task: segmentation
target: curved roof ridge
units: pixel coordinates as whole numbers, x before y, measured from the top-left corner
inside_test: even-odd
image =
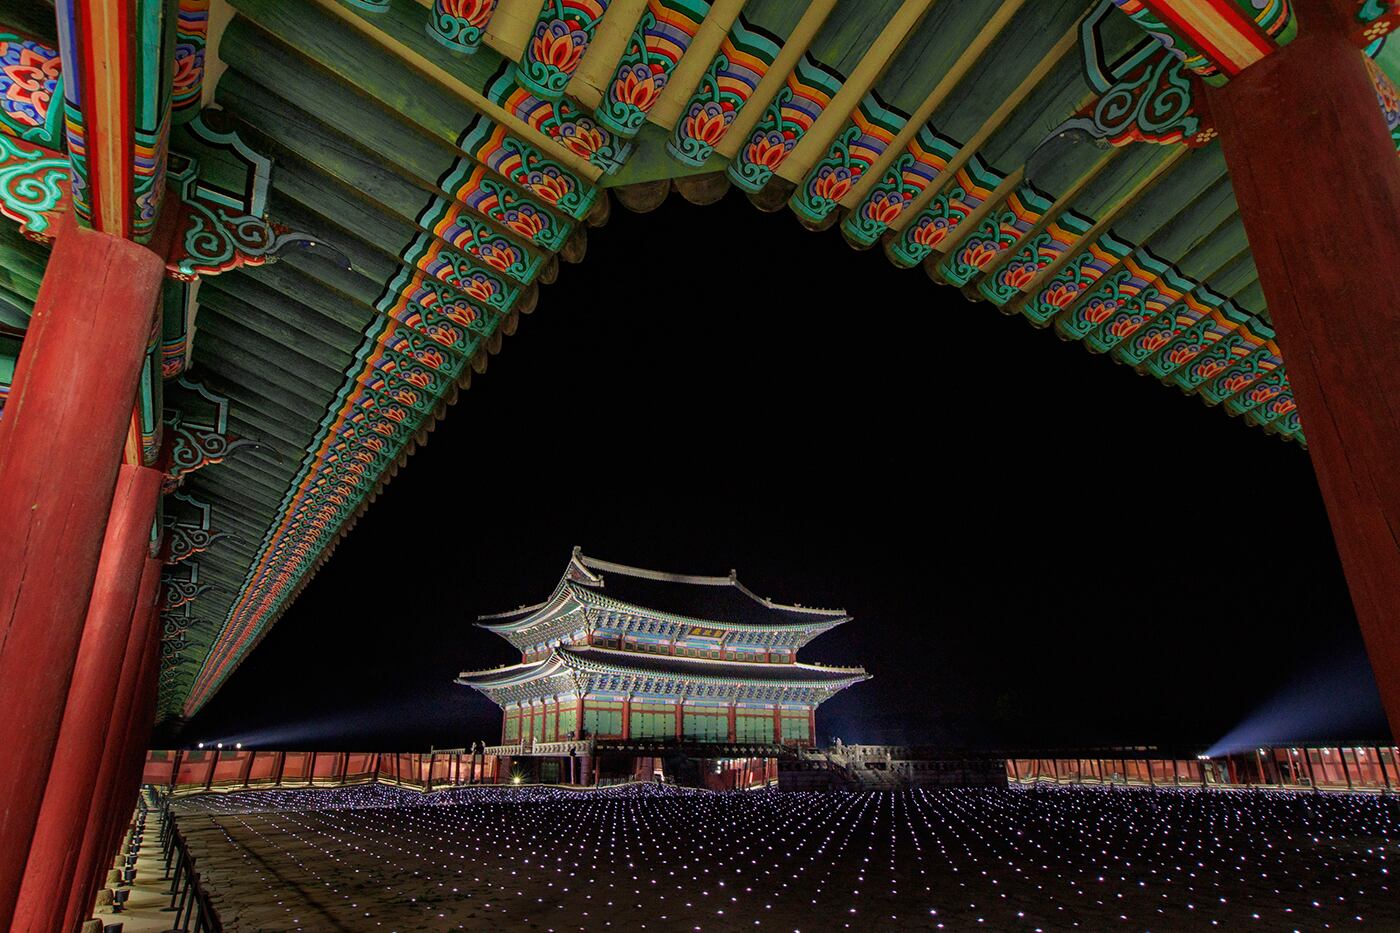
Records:
[[[839,608],[831,608],[811,607],[794,604],[781,603],[766,597],[759,596],[742,583],[735,577],[733,581],[736,587],[746,595],[768,608],[822,615],[836,615],[850,617],[846,610]]]
[[[579,561],[588,568],[659,581],[721,586],[733,584],[737,586],[737,581],[733,574],[725,577],[704,575],[683,574],[652,570],[600,559],[584,555],[580,552]]]
[[[505,618],[510,616],[521,615],[539,610],[549,603],[551,599],[547,599],[536,603],[528,605],[523,605],[517,608],[489,614],[481,614],[476,617],[479,622],[488,620]]]
[[[773,671],[798,669],[830,674],[845,674],[869,679],[871,675],[861,667],[839,667],[797,662],[784,663],[727,661],[717,662],[713,659],[691,657],[680,655],[658,655],[592,645],[561,645],[551,649],[551,656],[557,655],[565,659],[565,663],[589,661],[590,655],[597,656],[596,660],[610,661],[614,658],[636,661],[657,661],[674,662],[697,667],[713,667],[718,663],[731,670],[742,668],[755,668]]]
[[[585,602],[596,607],[600,605],[617,607],[636,616],[665,618],[689,625],[739,631],[804,630],[825,626],[822,631],[851,620],[850,616],[838,611],[816,610],[813,614],[824,615],[828,618],[802,621],[743,622],[705,618],[695,615],[659,610],[611,595],[604,589],[597,591],[579,591],[576,595],[580,602]],[[788,608],[773,603],[766,608],[784,610]],[[791,610],[797,612],[810,611],[796,607]]]

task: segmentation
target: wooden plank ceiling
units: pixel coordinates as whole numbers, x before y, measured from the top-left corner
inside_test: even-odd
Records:
[[[164,507],[181,551],[169,568],[161,716],[191,716],[285,610],[382,486],[396,473],[556,275],[557,263],[584,257],[587,227],[607,222],[613,200],[641,211],[674,193],[704,203],[737,186],[762,210],[790,209],[809,229],[836,227],[855,249],[882,248],[896,267],[920,266],[933,281],[1112,357],[1250,425],[1296,442],[1304,438],[1199,81],[1107,0],[551,0],[234,0],[211,9],[206,81],[218,83],[199,125],[205,142],[229,131],[271,162],[268,218],[304,248],[201,280],[188,355],[168,368],[163,407],[188,421],[223,419],[219,436],[238,447],[189,475]],[[46,249],[6,223],[0,227],[0,382],[5,384],[46,262]],[[52,44],[52,17],[17,12],[7,21]]]

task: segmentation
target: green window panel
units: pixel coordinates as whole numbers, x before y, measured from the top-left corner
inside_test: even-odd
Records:
[[[560,710],[559,721],[559,736],[566,736],[575,731],[577,723],[577,713],[576,708],[570,706]]]
[[[774,723],[771,714],[751,716],[741,714],[736,717],[736,738],[737,742],[770,743],[774,741]]]
[[[517,714],[507,714],[504,723],[503,741],[508,742],[512,742],[518,739],[519,735],[519,720]]]
[[[635,739],[654,738],[669,738],[674,736],[675,728],[675,718],[673,712],[639,712],[633,709],[630,720],[630,737]]]
[[[784,742],[793,741],[805,741],[810,740],[810,724],[807,716],[797,717],[784,716],[782,720],[782,737]]]
[[[683,735],[689,741],[722,742],[728,740],[728,712],[722,711],[713,714],[707,713],[695,713],[687,711],[684,715],[683,726]]]
[[[585,709],[584,726],[589,734],[595,736],[620,736],[622,728],[622,717],[621,710],[605,710]]]

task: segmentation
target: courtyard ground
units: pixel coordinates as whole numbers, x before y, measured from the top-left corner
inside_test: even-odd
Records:
[[[401,931],[491,928],[554,930],[873,930],[878,929],[1094,931],[1400,929],[1400,903],[1389,874],[1400,838],[1400,811],[1394,798],[1355,794],[1052,787],[848,793],[691,792],[642,784],[585,793],[541,788],[465,788],[425,795],[375,785],[327,790],[260,791],[179,799],[172,808],[227,930]]]

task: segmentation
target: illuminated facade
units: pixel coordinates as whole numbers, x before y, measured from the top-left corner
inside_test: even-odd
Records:
[[[576,548],[551,596],[539,604],[481,618],[479,624],[509,640],[522,653],[520,664],[493,670],[461,673],[457,681],[481,692],[504,709],[502,743],[523,748],[579,740],[640,744],[811,746],[814,741],[816,707],[837,692],[870,676],[862,669],[828,667],[797,662],[797,651],[814,637],[850,619],[844,611],[780,604],[752,593],[736,578],[662,573],[590,558]]]

